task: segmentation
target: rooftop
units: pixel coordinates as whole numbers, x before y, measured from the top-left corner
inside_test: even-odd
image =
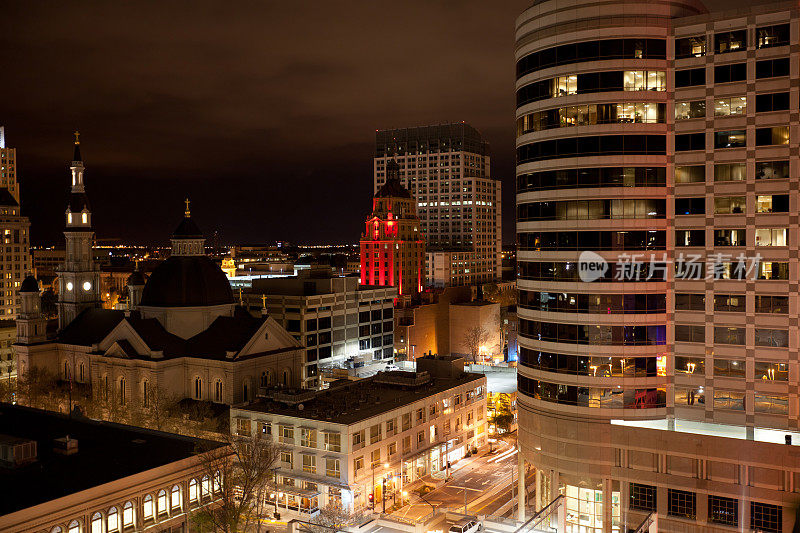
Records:
[[[135,311],[126,317],[124,311],[100,309],[87,309],[82,312],[59,334],[57,342],[71,345],[92,346],[103,341],[121,321],[126,320],[146,344],[150,350],[164,352],[160,355],[164,359],[187,357],[222,360],[226,360],[230,352],[238,352],[243,349],[264,323],[264,317],[255,318],[241,308],[237,308],[233,316],[219,316],[204,330],[190,338],[184,339],[168,332],[156,318],[141,318],[141,314]],[[150,359],[147,355],[138,353],[129,345],[124,347],[129,358]],[[294,350],[296,346],[285,346],[286,350]]]
[[[240,405],[234,407],[242,410],[350,425],[415,402],[425,397],[437,394],[458,386],[473,382],[477,386],[485,379],[483,375],[465,372],[454,378],[434,377],[427,379],[415,372],[401,372],[396,371],[389,373],[380,372],[371,377],[353,381],[341,380],[333,383],[330,389],[317,392],[314,397],[294,405],[265,398],[248,405]]]
[[[62,414],[8,404],[0,403],[0,427],[6,437],[35,440],[37,444],[37,460],[27,465],[15,468],[0,468],[0,485],[14,489],[0,499],[0,516],[14,512],[178,461],[193,456],[204,441],[183,436],[82,418],[69,418]],[[65,455],[54,452],[54,441],[67,436],[78,441],[78,453]]]

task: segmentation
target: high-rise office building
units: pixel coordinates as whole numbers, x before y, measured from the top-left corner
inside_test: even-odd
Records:
[[[427,282],[432,285],[464,285],[498,279],[501,273],[501,182],[491,178],[489,148],[477,130],[465,123],[439,125],[377,131],[374,164],[374,188],[376,193],[387,180],[387,165],[393,159],[399,166],[399,179],[416,199],[422,229],[427,245]]]
[[[424,283],[424,264],[425,242],[420,227],[420,220],[417,215],[416,202],[410,192],[403,186],[398,178],[399,167],[395,161],[391,160],[386,165],[387,177],[374,195],[372,211],[365,224],[365,230],[360,241],[360,251],[361,267],[360,280],[362,285],[397,287],[398,296],[414,296],[422,290]]]
[[[3,276],[0,280],[0,319],[15,319],[20,311],[21,301],[17,292],[25,275],[31,268],[31,260],[29,246],[30,220],[26,217],[22,217],[17,179],[16,148],[6,147],[4,128],[0,127],[0,234],[2,234],[2,244],[0,248],[0,272]]]
[[[605,532],[633,530],[649,516],[658,516],[658,531],[791,531],[800,499],[798,359],[800,225],[797,218],[800,161],[798,111],[800,21],[796,2],[710,14],[698,0],[669,0],[662,2],[536,1],[518,18],[516,28],[517,206],[520,364],[518,374],[521,457],[536,468],[536,508],[564,494],[569,532]]]
[[[0,188],[5,188],[18,204],[20,201],[17,179],[16,148],[11,148],[6,146],[4,127],[0,127],[0,159],[2,163],[0,166]]]

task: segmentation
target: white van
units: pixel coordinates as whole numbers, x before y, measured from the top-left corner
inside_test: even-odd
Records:
[[[471,519],[463,519],[453,524],[449,529],[449,533],[476,533],[482,531],[483,527],[477,520]]]

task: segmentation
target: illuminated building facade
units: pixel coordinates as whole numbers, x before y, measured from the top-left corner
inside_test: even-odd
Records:
[[[377,131],[374,164],[374,191],[378,191],[390,177],[390,161],[398,164],[397,177],[416,199],[421,230],[428,245],[426,284],[459,286],[494,280],[501,276],[501,182],[491,178],[489,147],[476,129],[462,122],[458,123]],[[434,265],[451,261],[457,263],[451,267],[434,269]]]
[[[419,228],[420,221],[416,213],[416,202],[409,191],[403,187],[398,178],[399,165],[391,160],[387,165],[388,177],[374,195],[372,212],[366,223],[366,228],[360,242],[361,268],[360,279],[362,285],[381,286],[396,286],[399,296],[414,295],[422,291],[425,276],[424,269],[425,243],[423,235]]]
[[[417,360],[417,372],[389,371],[361,379],[343,382],[323,391],[302,391],[293,398],[287,393],[279,396],[266,394],[257,400],[231,409],[231,433],[246,436],[272,435],[282,447],[280,460],[275,465],[281,492],[270,496],[267,508],[276,505],[282,517],[306,519],[314,517],[327,506],[340,506],[348,512],[362,512],[379,511],[401,501],[405,485],[447,469],[447,462],[454,464],[475,448],[482,448],[487,444],[486,395],[487,376],[466,372],[463,358],[452,356],[426,356]]]
[[[0,234],[2,238],[0,245],[0,320],[13,320],[18,316],[21,301],[16,294],[25,275],[31,268],[31,260],[29,246],[30,220],[22,215],[21,211],[16,170],[16,149],[5,146],[4,128],[0,127]]]
[[[329,268],[303,270],[298,276],[267,279],[253,279],[252,287],[242,291],[242,299],[251,313],[264,311],[281,325],[299,342],[305,346],[305,376],[310,387],[323,368],[347,366],[347,360],[367,371],[372,364],[392,362],[394,355],[393,317],[393,302],[397,295],[396,287],[361,286],[357,277],[333,277]]]
[[[651,512],[658,515],[658,531],[790,531],[795,522],[800,496],[798,366],[798,168],[798,72],[800,25],[796,3],[764,5],[727,13],[711,13],[697,0],[609,3],[592,0],[543,0],[529,8],[517,19],[516,36],[518,285],[519,347],[518,398],[521,456],[537,469],[535,508],[541,508],[560,494],[566,496],[568,531],[592,533],[634,530]],[[607,262],[609,269],[592,282],[582,281],[580,255],[592,250]],[[746,279],[737,279],[733,269],[738,254],[762,260]],[[625,277],[620,266],[635,254],[646,263],[644,276]],[[701,275],[693,280],[681,262],[700,256]]]

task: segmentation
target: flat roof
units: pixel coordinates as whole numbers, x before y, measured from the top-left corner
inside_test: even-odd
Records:
[[[242,411],[248,411],[349,425],[368,419],[464,384],[480,381],[484,379],[483,374],[465,373],[456,378],[432,377],[428,382],[418,386],[378,383],[380,374],[367,378],[347,382],[339,386],[317,392],[313,398],[302,402],[302,409],[269,399],[260,399],[248,405],[239,405],[232,408]],[[415,372],[392,372],[391,374],[402,374],[415,375]]]
[[[37,441],[37,461],[15,468],[0,467],[0,485],[9,488],[6,495],[0,499],[0,516],[15,512],[193,456],[204,445],[211,447],[222,444],[163,432],[76,417],[70,419],[67,415],[4,403],[0,403],[0,431],[7,436]],[[54,452],[54,440],[68,436],[78,441],[78,452],[71,455],[62,455]]]

